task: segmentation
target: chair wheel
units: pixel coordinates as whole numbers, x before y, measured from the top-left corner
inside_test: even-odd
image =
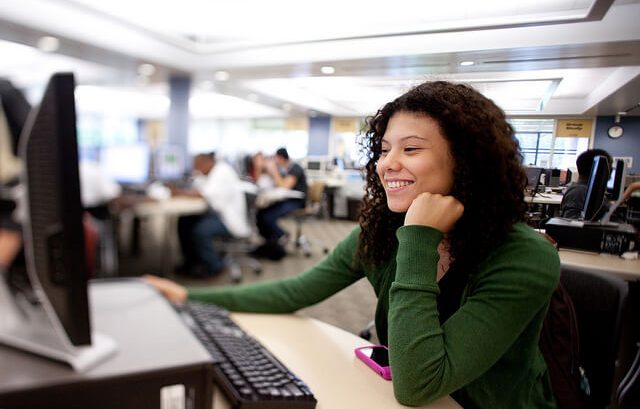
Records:
[[[238,284],[242,282],[242,277],[232,277],[231,280],[233,284]]]

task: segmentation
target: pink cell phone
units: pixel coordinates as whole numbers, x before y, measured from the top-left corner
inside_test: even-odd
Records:
[[[376,345],[374,346],[369,346],[359,347],[354,350],[357,357],[363,361],[368,366],[386,380],[391,380],[391,373],[389,363],[387,346],[381,345]]]

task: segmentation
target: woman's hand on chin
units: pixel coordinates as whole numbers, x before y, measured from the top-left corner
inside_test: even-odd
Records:
[[[464,205],[452,196],[445,196],[427,192],[423,192],[415,198],[407,211],[404,224],[407,225],[420,225],[435,228],[443,233],[447,233],[452,230],[455,224],[460,218],[464,211]]]

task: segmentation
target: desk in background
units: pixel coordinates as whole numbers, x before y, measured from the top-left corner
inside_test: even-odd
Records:
[[[640,259],[632,260],[626,260],[617,255],[601,253],[594,253],[575,250],[561,249],[559,253],[561,265],[587,271],[601,272],[615,275],[628,282],[635,281],[640,281]]]
[[[127,204],[116,209],[120,225],[131,225],[131,228],[122,229],[124,234],[118,234],[124,243],[129,243],[130,254],[139,255],[141,237],[153,241],[161,253],[161,263],[160,268],[163,274],[167,274],[171,272],[177,247],[177,219],[182,216],[204,213],[207,209],[207,204],[204,199],[196,197],[173,197],[163,200],[157,200],[144,196],[139,196],[125,202]],[[141,221],[147,222],[147,227],[151,233],[143,236],[140,231]]]
[[[525,193],[524,200],[528,206],[528,210],[525,216],[526,223],[535,228],[540,228],[543,221],[555,216],[559,214],[559,210],[562,199],[562,194],[548,193],[536,193],[533,197]]]
[[[562,194],[550,193],[539,193],[534,196],[525,195],[525,202],[529,204],[540,204],[545,205],[560,206],[563,196]]]

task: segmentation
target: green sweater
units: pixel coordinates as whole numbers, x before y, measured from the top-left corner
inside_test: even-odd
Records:
[[[506,242],[479,265],[478,272],[472,275],[463,293],[460,308],[441,326],[439,321],[436,298],[439,293],[436,277],[438,259],[437,246],[443,234],[434,229],[421,226],[405,226],[397,230],[398,246],[396,257],[380,268],[367,267],[354,259],[359,233],[358,227],[327,257],[311,269],[295,277],[232,287],[189,289],[189,299],[215,303],[234,311],[280,313],[292,312],[319,302],[364,277],[371,283],[377,296],[376,327],[379,338],[388,340],[394,392],[399,403],[410,405],[422,405],[451,393],[464,408],[555,408],[545,363],[538,347],[539,335],[550,297],[559,279],[559,259],[556,251],[547,241],[524,224],[516,224]]]

